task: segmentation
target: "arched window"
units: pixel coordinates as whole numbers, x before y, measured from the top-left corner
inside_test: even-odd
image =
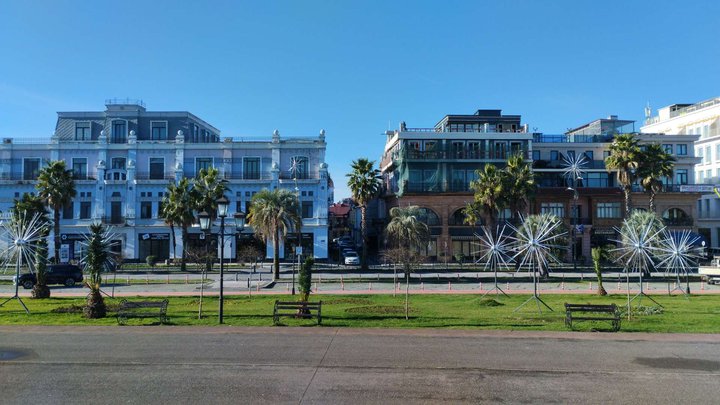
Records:
[[[663,213],[662,217],[665,224],[671,226],[675,226],[692,225],[692,220],[690,216],[683,210],[679,208],[670,208]]]
[[[470,226],[470,224],[466,223],[465,220],[466,217],[464,211],[463,213],[464,208],[460,208],[455,211],[454,212],[449,219],[448,223],[449,225],[460,226]],[[482,221],[478,221],[475,225],[480,225]]]
[[[438,215],[432,210],[421,206],[418,210],[420,213],[418,219],[422,222],[429,226],[437,226],[442,225]]]

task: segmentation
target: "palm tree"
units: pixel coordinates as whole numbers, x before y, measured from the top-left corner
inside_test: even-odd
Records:
[[[603,283],[601,267],[601,262],[608,260],[608,251],[606,248],[599,246],[592,248],[591,253],[593,264],[594,270],[596,274],[598,283],[597,292],[598,295],[603,296],[607,295],[607,291],[603,288]]]
[[[362,158],[353,161],[351,166],[352,172],[346,175],[349,179],[347,184],[350,189],[353,198],[360,208],[361,214],[361,224],[362,244],[361,265],[362,269],[367,269],[367,235],[366,212],[367,205],[380,191],[381,183],[379,170],[374,168],[374,161],[371,161],[366,158]]]
[[[536,190],[535,176],[529,164],[524,159],[522,155],[518,154],[509,157],[505,171],[505,186],[507,203],[512,212],[513,223],[517,224],[520,215],[525,212],[529,204],[529,200]]]
[[[662,177],[671,177],[673,173],[675,158],[670,154],[658,143],[646,145],[646,149],[642,153],[640,159],[641,163],[638,171],[638,175],[641,180],[641,184],[645,190],[650,194],[649,199],[649,208],[651,212],[656,212],[655,201],[655,197],[658,192],[662,191],[663,186]]]
[[[36,188],[39,192],[39,195],[46,205],[53,210],[54,248],[54,260],[59,262],[59,254],[61,241],[60,236],[60,210],[71,202],[76,194],[75,184],[73,179],[72,170],[66,169],[65,161],[52,161],[40,171]]]
[[[29,193],[24,193],[20,200],[15,200],[11,212],[14,220],[24,221],[27,227],[37,214],[40,220],[39,224],[44,228],[42,232],[43,238],[38,243],[35,252],[35,258],[34,269],[36,277],[36,282],[31,293],[33,298],[50,298],[50,290],[47,284],[46,276],[47,256],[47,236],[49,232],[49,221],[47,217],[48,213],[42,200],[40,197]]]
[[[420,211],[417,206],[404,207],[391,207],[390,214],[391,219],[386,228],[386,232],[389,238],[395,242],[398,248],[399,258],[402,262],[406,280],[405,315],[407,320],[409,317],[409,279],[413,264],[419,263],[420,254],[419,253],[427,244],[429,237],[429,229],[427,225],[419,220]]]
[[[90,234],[86,242],[87,254],[83,261],[85,269],[88,274],[86,284],[90,290],[83,312],[86,318],[102,318],[106,316],[106,307],[102,296],[100,290],[102,279],[102,272],[109,258],[109,249],[108,238],[102,224],[98,223],[94,223],[89,226]]]
[[[171,232],[173,236],[173,251],[175,256],[175,247],[176,243],[175,239],[174,226],[180,226],[182,231],[181,235],[183,243],[183,248],[181,254],[181,271],[186,271],[186,257],[188,238],[188,229],[194,222],[195,218],[193,212],[195,194],[193,190],[193,186],[188,178],[183,177],[177,184],[170,183],[167,188],[167,196],[163,200],[163,206],[161,214],[167,224],[171,225]]]
[[[279,244],[280,240],[285,238],[288,233],[294,229],[298,229],[301,225],[301,219],[298,213],[298,198],[293,192],[283,189],[276,189],[272,191],[264,189],[252,196],[250,211],[247,216],[248,222],[253,228],[257,237],[264,239],[270,239],[273,243],[273,251],[274,279],[279,279]]]
[[[487,163],[483,170],[477,170],[478,179],[471,181],[470,186],[474,191],[474,209],[482,211],[486,219],[487,226],[491,229],[495,229],[499,212],[505,206],[504,177],[503,173],[495,165]]]
[[[636,178],[636,173],[640,165],[639,162],[642,156],[638,141],[632,134],[622,134],[615,137],[610,147],[611,155],[606,158],[605,162],[607,169],[616,171],[617,179],[623,190],[625,198],[625,217],[629,217],[632,207],[631,195],[633,182]]]
[[[212,222],[216,218],[217,206],[217,200],[223,196],[228,189],[226,180],[220,178],[219,171],[217,168],[211,167],[209,168],[200,170],[193,184],[193,190],[195,194],[195,209],[199,212],[205,211],[209,214]]]

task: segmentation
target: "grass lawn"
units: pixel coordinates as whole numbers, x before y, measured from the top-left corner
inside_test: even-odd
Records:
[[[541,297],[555,311],[539,314],[534,303],[529,303],[517,312],[512,311],[529,297],[515,294],[509,298],[492,298],[481,299],[475,295],[443,295],[410,295],[410,320],[404,320],[404,296],[378,295],[313,295],[312,300],[323,300],[323,327],[431,328],[564,331],[564,302],[625,305],[626,296],[616,295],[602,297],[583,295],[548,295]],[[662,311],[646,298],[640,303],[648,307],[628,321],[626,315],[622,320],[621,332],[683,332],[720,333],[720,296],[693,296],[688,300],[681,296],[652,296],[663,306]],[[28,316],[15,300],[0,308],[0,325],[117,325],[113,311],[121,299],[105,298],[110,310],[108,318],[96,320],[83,319],[81,307],[85,299],[73,298],[53,298],[45,300],[28,299],[23,299],[32,313]],[[225,323],[229,326],[271,326],[274,299],[287,300],[288,296],[231,296],[225,300]],[[171,325],[217,325],[217,297],[203,298],[204,318],[197,320],[199,297],[171,297],[168,310]],[[579,322],[575,330],[609,329],[610,322]],[[283,324],[316,327],[315,321],[281,318]],[[130,319],[129,325],[153,325],[153,319]],[[143,301],[149,298],[136,298]]]

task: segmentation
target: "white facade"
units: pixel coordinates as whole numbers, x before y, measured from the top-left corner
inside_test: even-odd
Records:
[[[226,196],[230,201],[229,217],[226,221],[226,234],[234,235],[225,241],[225,258],[236,258],[239,243],[252,240],[252,229],[248,227],[239,236],[233,227],[232,214],[240,211],[247,212],[253,194],[263,189],[285,188],[298,193],[303,211],[302,241],[304,254],[311,252],[318,260],[327,258],[328,230],[328,169],[325,159],[326,144],[324,130],[316,137],[301,138],[297,137],[281,138],[277,130],[267,139],[246,139],[220,138],[219,131],[188,112],[147,112],[141,104],[128,103],[118,104],[109,103],[105,112],[60,113],[54,136],[48,140],[4,139],[0,146],[0,210],[7,214],[15,201],[24,194],[35,192],[37,172],[51,160],[64,160],[75,173],[77,194],[72,204],[62,211],[60,237],[72,260],[78,260],[81,253],[81,243],[91,222],[100,221],[113,227],[119,249],[126,260],[143,260],[149,255],[164,258],[180,257],[182,250],[181,229],[175,228],[176,249],[173,249],[171,230],[159,215],[161,201],[169,182],[177,182],[184,177],[193,178],[201,168],[216,167],[228,186]],[[188,243],[198,245],[205,243],[199,227],[192,227]],[[302,161],[301,173],[293,175],[289,170],[294,159]],[[280,257],[284,258],[291,248],[281,245]],[[272,257],[272,243],[267,243],[267,256]],[[219,220],[212,230],[218,231]],[[293,235],[287,240],[296,240],[298,236]]]
[[[694,104],[677,104],[658,109],[658,116],[650,116],[650,112],[647,108],[645,124],[640,131],[644,133],[661,133],[700,136],[694,143],[695,156],[701,159],[699,163],[694,166],[696,184],[720,185],[720,98],[714,98]],[[712,247],[720,247],[720,199],[713,193],[706,193],[698,200],[697,209],[697,223],[700,233],[704,234],[711,242]]]

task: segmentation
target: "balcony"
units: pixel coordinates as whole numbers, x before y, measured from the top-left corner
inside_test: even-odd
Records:
[[[663,222],[665,226],[673,226],[678,227],[682,226],[686,227],[690,227],[694,225],[694,221],[693,218],[663,218]]]
[[[136,180],[174,180],[175,178],[174,173],[151,172],[137,172],[135,176]]]
[[[434,182],[430,183],[422,182],[410,182],[406,180],[403,183],[403,192],[408,193],[445,193],[449,192],[454,193],[472,193],[469,184],[461,182]]]
[[[403,149],[393,155],[393,159],[412,160],[422,161],[435,160],[450,160],[454,161],[461,160],[507,160],[508,158],[517,154],[522,154],[523,158],[528,159],[532,158],[527,151],[522,150],[510,151],[501,150],[495,151],[469,150],[462,150],[440,149],[426,151],[422,151],[413,149]]]
[[[102,217],[102,220],[103,224],[110,225],[125,225],[126,221],[124,216],[120,216],[115,215],[111,216],[106,216]]]

